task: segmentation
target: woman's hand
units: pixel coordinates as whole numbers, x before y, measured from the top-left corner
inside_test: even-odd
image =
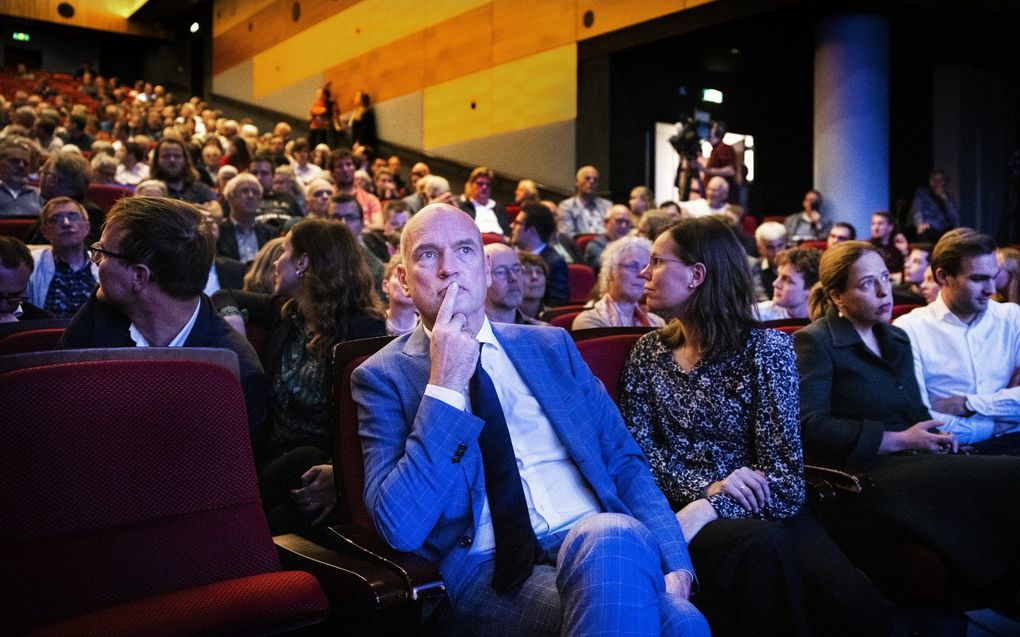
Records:
[[[718,514],[713,506],[707,499],[700,498],[691,502],[675,514],[677,519],[681,526],[686,543],[690,543],[697,533],[708,523],[718,519]]]
[[[706,495],[710,496],[719,493],[725,493],[731,496],[743,507],[748,511],[756,514],[770,501],[770,491],[766,477],[761,471],[751,469],[747,467],[742,467],[737,469],[724,479],[710,484],[706,490]]]
[[[958,453],[959,443],[952,433],[939,433],[936,428],[944,423],[933,420],[919,422],[901,432],[885,432],[878,453],[891,453],[908,450],[929,453]]]
[[[291,495],[301,513],[311,514],[321,510],[317,518],[311,523],[312,527],[320,524],[332,511],[336,504],[336,492],[333,473],[333,467],[330,463],[312,467],[301,476],[302,487],[291,491]]]

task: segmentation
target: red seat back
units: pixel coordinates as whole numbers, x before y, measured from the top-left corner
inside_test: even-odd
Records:
[[[507,244],[507,239],[503,234],[497,233],[482,233],[483,244],[487,245],[492,244]]]
[[[800,243],[798,247],[803,248],[811,248],[820,250],[824,251],[827,247],[827,241],[821,240],[815,240],[813,241],[804,241]]]
[[[0,473],[6,492],[0,507],[0,560],[5,566],[2,587],[6,628],[18,632],[58,620],[164,593],[277,570],[279,563],[260,503],[241,387],[234,373],[216,364],[177,359],[157,360],[111,360],[64,362],[17,368],[0,373],[0,400],[5,414],[0,439],[5,454]],[[58,353],[45,353],[52,360]]]
[[[24,242],[28,239],[29,232],[37,220],[36,216],[30,217],[0,217],[0,236],[8,236],[16,238]]]
[[[574,242],[577,249],[577,254],[583,258],[587,244],[598,236],[600,236],[596,233],[582,233],[574,236]]]
[[[102,209],[105,214],[108,210],[121,198],[133,195],[133,188],[123,186],[106,184],[89,184],[86,191],[86,198],[94,203]]]
[[[582,358],[586,362],[594,375],[602,382],[613,401],[618,403],[619,393],[619,381],[626,361],[631,349],[643,333],[631,330],[623,332],[579,340],[575,342]]]
[[[762,322],[761,327],[775,329],[788,334],[791,334],[810,323],[810,319],[791,318],[789,319],[778,319]]]
[[[577,310],[558,314],[549,321],[550,325],[568,330],[572,328],[573,320],[584,310]]]
[[[338,510],[342,520],[352,522],[360,527],[374,531],[375,527],[364,503],[364,466],[359,429],[357,406],[352,398],[351,385],[351,376],[354,370],[369,357],[391,341],[394,337],[387,336],[343,342],[337,345],[334,351],[334,372],[335,376],[334,395],[337,429],[335,433],[334,475],[342,477],[339,492]]]
[[[915,309],[923,306],[918,304],[894,304],[891,313],[890,321],[910,312]]]
[[[568,283],[570,291],[570,297],[569,301],[572,303],[582,303],[588,300],[594,287],[596,281],[594,272],[592,268],[586,265],[577,263],[570,263],[568,266]]]
[[[58,340],[65,330],[61,328],[49,328],[34,330],[27,330],[19,332],[0,338],[0,355],[4,355],[38,351],[51,350],[55,348]]]

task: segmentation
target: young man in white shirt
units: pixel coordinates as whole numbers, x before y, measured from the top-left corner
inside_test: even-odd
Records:
[[[773,298],[767,301],[759,302],[755,308],[760,321],[798,318],[808,319],[808,300],[811,289],[818,280],[819,265],[821,254],[820,250],[807,248],[794,248],[780,252],[776,257],[777,276],[773,284]]]
[[[970,228],[959,228],[946,233],[936,245],[930,259],[932,271],[941,288],[939,296],[931,303],[897,319],[894,324],[907,332],[911,340],[916,375],[923,400],[930,409],[934,419],[943,422],[942,431],[954,433],[961,443],[975,445],[978,451],[1015,453],[1020,447],[1020,354],[1020,305],[992,301],[995,290],[994,279],[998,270],[994,240]]]

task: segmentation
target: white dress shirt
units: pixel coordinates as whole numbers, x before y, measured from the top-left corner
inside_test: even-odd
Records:
[[[170,347],[183,347],[195,324],[198,316],[201,305],[201,299],[197,300],[195,309],[189,320],[177,335],[167,346]],[[129,326],[129,335],[137,347],[150,347],[151,345],[133,322]]]
[[[482,366],[493,380],[508,426],[527,502],[532,525],[537,537],[568,530],[585,516],[601,512],[601,506],[536,400],[493,333],[490,322],[486,318],[476,338],[482,344]],[[495,544],[487,497],[471,548],[472,552],[492,551]],[[444,401],[457,409],[470,410],[466,393],[430,384],[424,394]],[[431,339],[431,331],[426,328],[426,333]]]
[[[488,233],[503,234],[503,230],[499,223],[494,210],[496,202],[491,199],[485,204],[481,204],[474,200],[469,200],[475,211],[475,222],[481,233]]]
[[[986,311],[978,315],[970,325],[964,324],[948,307],[940,294],[931,304],[914,310],[896,319],[894,325],[906,331],[911,340],[915,371],[923,402],[929,408],[934,419],[944,423],[940,430],[954,433],[962,443],[973,443],[1016,430],[1020,427],[1020,387],[1006,388],[1014,372],[1020,364],[1020,305],[990,301]],[[963,417],[940,413],[930,409],[932,400],[963,394],[976,416]]]

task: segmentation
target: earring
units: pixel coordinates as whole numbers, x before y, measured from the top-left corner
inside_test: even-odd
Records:
[[[304,274],[304,271],[297,269],[296,268],[295,273],[297,278],[302,278]]]
[[[688,289],[693,290],[695,287],[696,286],[692,283],[691,282],[688,286]]]

